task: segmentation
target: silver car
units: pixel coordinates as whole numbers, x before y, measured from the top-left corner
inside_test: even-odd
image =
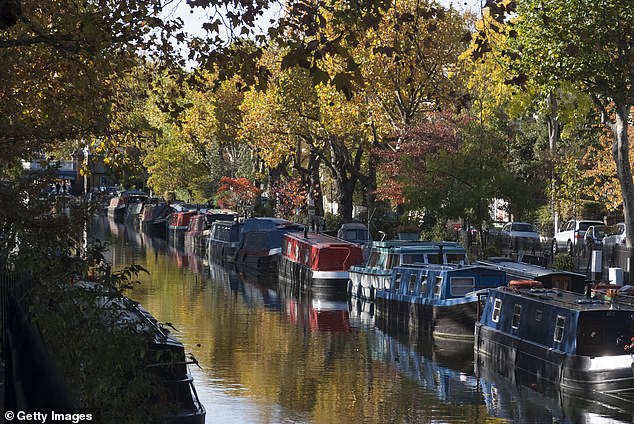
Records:
[[[513,247],[534,248],[538,246],[540,242],[540,236],[534,225],[526,222],[508,222],[503,227],[500,233],[502,240],[508,240]]]
[[[617,224],[614,226],[615,230],[611,234],[604,237],[603,241],[603,245],[606,246],[622,245],[623,247],[626,243],[626,224],[622,222]]]

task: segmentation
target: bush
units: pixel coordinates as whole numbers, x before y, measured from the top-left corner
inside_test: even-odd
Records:
[[[553,268],[556,269],[566,271],[573,271],[574,267],[574,263],[573,262],[572,257],[569,253],[561,252],[556,254],[553,260]]]
[[[344,220],[342,216],[337,214],[327,213],[326,213],[324,217],[325,225],[325,229],[330,231],[334,231],[339,229],[344,222]]]
[[[421,232],[421,240],[438,241],[456,241],[456,233],[448,229],[445,224],[441,222],[437,222],[434,226]]]

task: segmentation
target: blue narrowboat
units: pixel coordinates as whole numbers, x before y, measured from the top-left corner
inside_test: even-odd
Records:
[[[302,225],[278,218],[248,218],[243,224],[241,240],[237,249],[235,257],[235,263],[237,268],[240,272],[266,278],[267,281],[276,282],[278,277],[277,273],[278,259],[281,253],[283,238],[284,234],[291,232],[301,232],[306,228]]]
[[[633,389],[634,385],[632,346],[634,338],[634,305],[613,299],[617,290],[607,290],[607,295],[597,291],[593,297],[556,289],[544,289],[539,282],[527,280],[510,282],[508,287],[502,287],[490,290],[481,317],[475,328],[475,350],[477,355],[486,358],[499,369],[513,367],[516,371],[532,375],[535,379],[557,384],[562,391],[584,395],[597,392],[615,393]]]
[[[391,282],[384,289],[377,291],[375,300],[377,315],[388,321],[392,321],[396,326],[418,330],[438,337],[469,340],[473,339],[475,322],[480,318],[481,302],[486,295],[487,289],[506,285],[506,272],[494,268],[478,265],[455,266],[441,265],[412,265],[396,266],[393,270]]]
[[[392,241],[374,241],[366,264],[362,266],[352,266],[349,271],[350,275],[350,282],[348,287],[349,295],[363,299],[373,301],[377,290],[382,290],[390,282],[392,275],[392,268],[399,265],[416,263],[425,264],[467,264],[467,258],[466,249],[455,242],[436,242],[394,240]]]
[[[207,253],[210,261],[221,262],[233,262],[236,252],[239,247],[243,223],[236,221],[219,220],[212,223],[209,235],[207,241]]]

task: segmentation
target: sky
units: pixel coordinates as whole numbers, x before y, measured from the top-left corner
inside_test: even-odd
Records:
[[[178,0],[175,4],[175,14],[183,19],[187,32],[194,35],[201,36],[206,35],[201,25],[205,22],[207,17],[199,12],[194,13],[190,13],[191,8],[187,5],[185,0]],[[485,0],[438,0],[441,5],[448,6],[452,5],[458,10],[469,10],[476,11],[480,10],[483,3],[485,3]],[[279,13],[279,9],[269,11],[260,21],[260,29],[264,32],[268,26],[268,23],[271,18],[275,18]]]

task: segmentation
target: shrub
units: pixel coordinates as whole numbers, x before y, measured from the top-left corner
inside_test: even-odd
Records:
[[[325,229],[328,230],[338,230],[344,222],[344,220],[342,216],[337,214],[327,213],[326,213],[324,217],[325,225]]]
[[[556,254],[553,260],[553,268],[565,271],[573,271],[574,265],[571,255],[565,252],[561,252]]]

